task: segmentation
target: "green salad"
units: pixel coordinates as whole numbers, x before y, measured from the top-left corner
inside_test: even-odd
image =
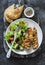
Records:
[[[17,50],[23,50],[24,49],[23,44],[23,43],[25,32],[27,29],[27,23],[23,20],[19,20],[21,21],[17,21],[15,24],[15,22],[10,24],[9,29],[10,30],[6,32],[5,40],[8,41],[9,45],[11,46],[12,45],[12,41],[14,41],[14,34],[16,29],[20,26],[20,28],[18,32],[16,32],[16,37],[15,42],[13,46],[14,51],[15,50],[19,49]]]

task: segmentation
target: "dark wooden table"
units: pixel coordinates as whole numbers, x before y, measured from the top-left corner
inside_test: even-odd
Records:
[[[45,65],[45,0],[27,0],[29,2],[25,2],[22,0],[21,4],[27,4],[27,5],[32,7],[36,10],[38,10],[38,16],[40,20],[40,25],[42,29],[43,33],[43,37],[42,48],[40,54],[39,53],[36,57],[32,58],[27,58],[29,59],[25,58],[24,59],[18,58],[12,58],[12,57],[9,59],[6,58],[6,54],[4,50],[3,43],[3,36],[4,26],[3,15],[4,9],[10,5],[15,2],[16,4],[17,2],[17,0],[0,0],[0,65],[22,65],[20,64],[25,65]],[[34,18],[34,20],[35,20],[35,19]],[[25,1],[26,1],[26,0],[25,0]]]

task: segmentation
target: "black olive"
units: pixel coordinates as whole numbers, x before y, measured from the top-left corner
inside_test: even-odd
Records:
[[[15,38],[17,39],[14,41],[18,42],[19,40],[19,38]]]
[[[18,45],[17,50],[19,50],[19,46]]]
[[[10,36],[13,37],[14,37],[14,35]]]
[[[10,42],[12,41],[8,40],[9,43],[12,43]]]
[[[24,32],[22,31],[21,31],[21,35],[22,37]]]

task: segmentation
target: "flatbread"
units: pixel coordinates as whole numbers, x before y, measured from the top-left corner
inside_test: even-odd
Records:
[[[14,4],[10,6],[4,11],[4,16],[7,21],[8,23],[9,21],[9,23],[18,18],[21,16],[23,9],[24,6],[23,5],[17,8],[14,8],[15,4]]]

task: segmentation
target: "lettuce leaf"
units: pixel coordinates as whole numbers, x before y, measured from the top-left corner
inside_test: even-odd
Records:
[[[5,40],[9,40],[10,36],[14,35],[14,32],[10,31],[6,33],[6,35]]]
[[[13,23],[12,23],[9,28],[11,28],[9,29],[13,31],[16,30],[17,26],[18,25],[16,25]]]

